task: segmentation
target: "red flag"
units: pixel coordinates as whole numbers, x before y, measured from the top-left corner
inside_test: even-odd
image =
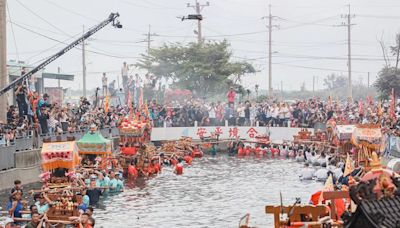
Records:
[[[390,107],[389,114],[391,118],[396,118],[395,110],[396,108],[396,99],[395,92],[394,88],[392,88],[391,97]]]
[[[366,103],[368,106],[372,105],[373,102],[371,97],[370,96],[366,96]]]
[[[133,112],[133,110],[131,96],[130,90],[128,90],[128,99],[127,100],[128,104],[127,104],[129,108],[129,115],[131,116]]]
[[[364,114],[363,102],[361,101],[359,101],[359,114]]]
[[[143,104],[143,90],[141,87],[140,89],[139,104],[138,108],[142,108]]]

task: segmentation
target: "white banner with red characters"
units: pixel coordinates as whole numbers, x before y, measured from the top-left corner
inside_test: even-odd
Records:
[[[221,127],[179,127],[157,128],[152,128],[151,141],[173,140],[177,140],[182,136],[191,137],[194,139],[199,139],[203,137],[211,137],[219,135],[219,139],[234,139],[238,137],[245,139],[252,139],[258,136],[269,134],[272,141],[293,140],[293,135],[296,135],[302,128],[271,127],[246,127],[242,126],[238,127],[234,126],[223,126]],[[312,132],[314,130],[310,129],[308,130]]]

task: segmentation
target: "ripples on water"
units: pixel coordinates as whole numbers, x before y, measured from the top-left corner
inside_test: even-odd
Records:
[[[116,196],[110,197],[104,201],[105,208],[95,210],[96,227],[114,228],[121,227],[171,228],[180,227],[238,227],[239,219],[248,212],[251,216],[250,221],[252,226],[263,227],[273,227],[273,215],[265,215],[265,206],[271,204],[280,204],[279,192],[282,192],[284,204],[291,204],[295,201],[295,197],[301,197],[303,203],[307,203],[311,194],[321,188],[322,183],[310,182],[300,182],[298,176],[302,165],[290,160],[278,160],[250,158],[235,158],[220,156],[214,158],[206,156],[200,159],[195,159],[192,166],[185,168],[182,176],[175,175],[170,167],[164,167],[163,173],[149,180],[136,183],[135,187],[133,183],[128,183],[126,191]]]

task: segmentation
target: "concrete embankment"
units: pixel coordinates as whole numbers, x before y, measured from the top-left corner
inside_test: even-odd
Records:
[[[13,186],[13,182],[17,179],[22,181],[23,184],[27,184],[39,181],[39,177],[38,177],[41,172],[40,167],[41,160],[40,155],[40,149],[33,150],[21,151],[15,153],[15,168],[3,171],[0,172],[0,190],[9,188]]]

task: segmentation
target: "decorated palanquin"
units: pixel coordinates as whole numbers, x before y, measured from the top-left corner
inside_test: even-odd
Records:
[[[112,154],[112,144],[111,140],[109,140],[103,137],[100,133],[96,132],[88,132],[76,143],[78,148],[78,151],[80,155],[85,155],[90,154],[103,156],[107,156]]]
[[[71,190],[65,189],[65,190],[48,194],[49,199],[54,203],[52,207],[50,207],[47,213],[48,218],[51,220],[69,221],[70,216],[71,217],[77,217],[79,216],[79,212],[78,208],[79,202],[82,202],[82,195],[76,193],[80,193],[80,190]]]
[[[333,145],[339,147],[341,154],[344,156],[351,151],[353,145],[351,143],[353,132],[356,127],[355,125],[336,125],[336,126],[333,133],[334,133],[331,141]]]
[[[298,135],[294,135],[293,138],[294,136],[294,140],[295,142],[306,141],[311,141],[311,136],[312,132],[304,128],[305,129],[301,129],[298,133]]]
[[[137,118],[129,118],[129,117],[124,119],[119,127],[119,132],[122,142],[126,142],[133,143],[138,142],[142,143],[150,141],[151,131],[151,126],[149,121],[144,119],[140,120]]]
[[[58,168],[63,168],[73,170],[79,165],[79,157],[75,141],[69,141],[65,142],[57,142],[43,143],[41,154],[42,160],[42,167],[44,171],[51,171]]]
[[[270,143],[270,137],[267,135],[257,135],[255,138],[257,143],[259,144],[263,144],[266,145]]]
[[[161,149],[166,155],[170,155],[175,154],[181,156],[183,156],[185,152],[191,152],[193,147],[192,138],[190,137],[181,137],[181,139],[177,141],[164,143]]]
[[[127,155],[132,155],[136,154],[137,150],[141,145],[150,141],[151,139],[151,132],[152,128],[150,123],[148,119],[142,118],[138,118],[126,117],[122,122],[119,127],[121,149],[121,153]]]
[[[382,140],[382,134],[381,129],[379,125],[368,124],[366,125],[356,125],[352,134],[351,140],[358,150],[358,159],[359,164],[363,163],[365,168],[367,168],[370,166],[368,164],[373,151],[379,151],[381,146]]]

